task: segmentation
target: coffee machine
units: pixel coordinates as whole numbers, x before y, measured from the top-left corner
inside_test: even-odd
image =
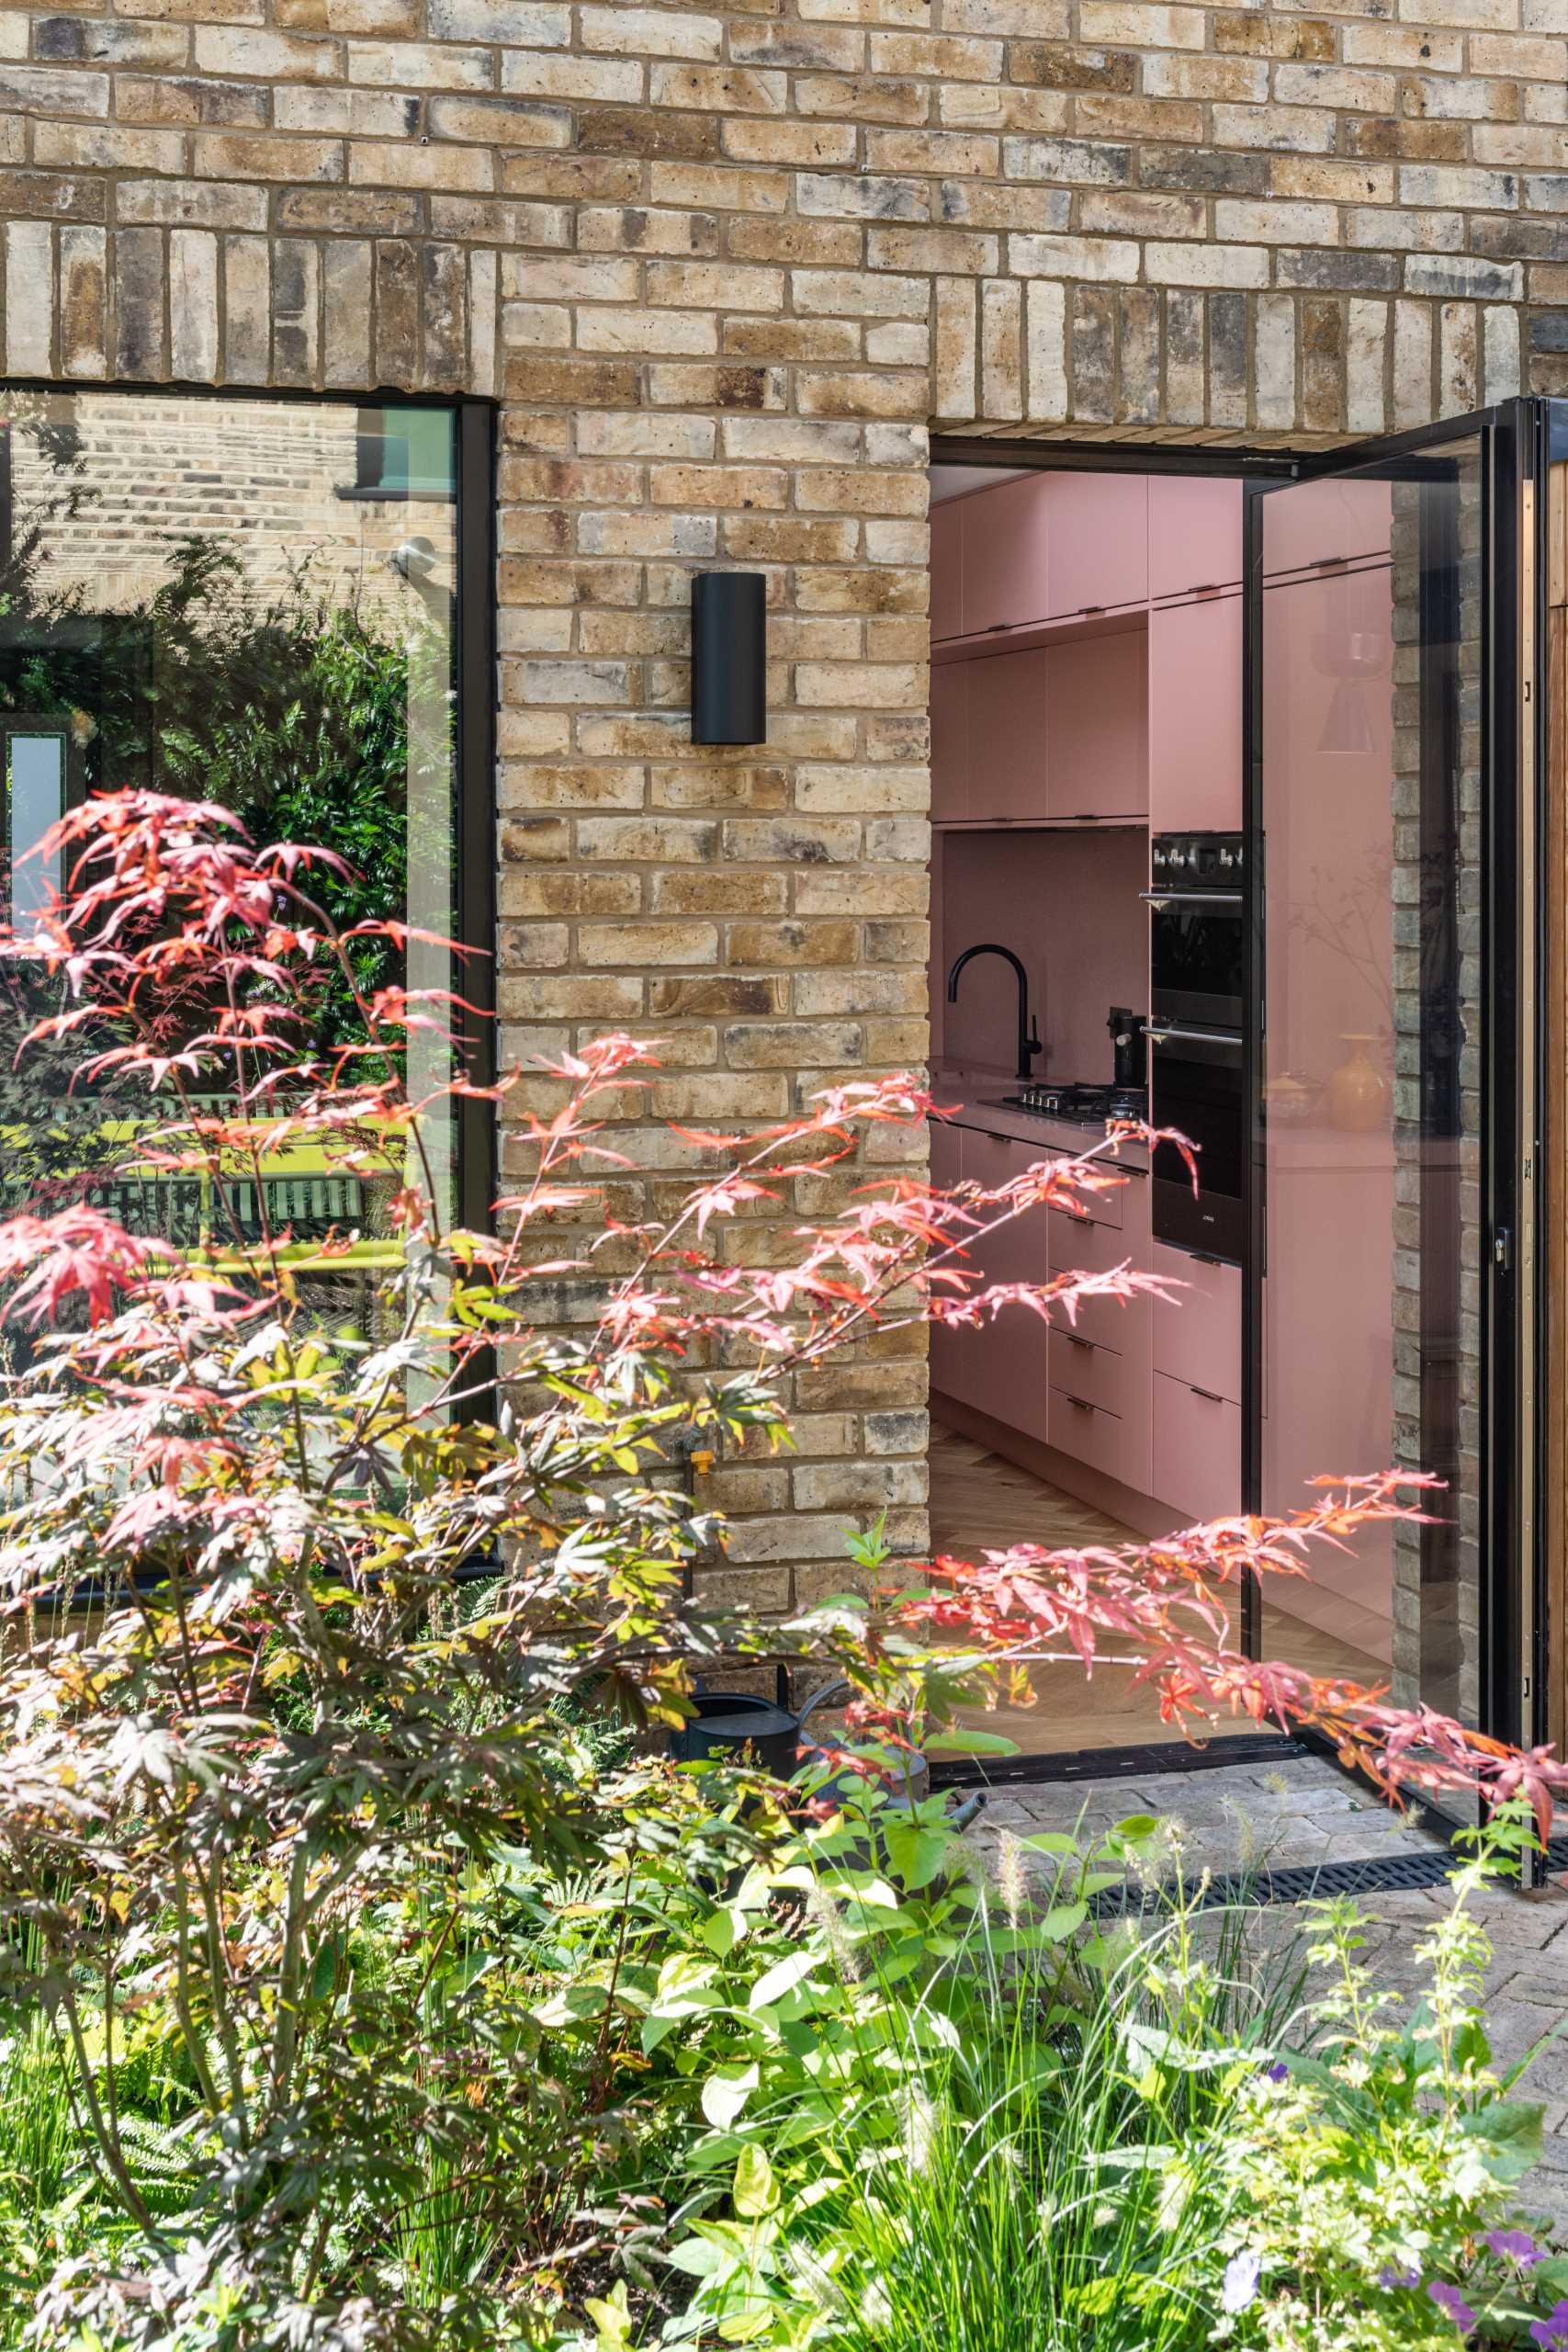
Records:
[[[1142,1090],[1147,1082],[1147,1017],[1124,1007],[1111,1007],[1106,1023],[1112,1042],[1114,1057],[1113,1086],[1119,1094]]]

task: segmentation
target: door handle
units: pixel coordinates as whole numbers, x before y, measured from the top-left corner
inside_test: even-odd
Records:
[[[1213,1044],[1234,1046],[1239,1057],[1243,1041],[1238,1033],[1181,1026],[1150,1024],[1145,1033],[1150,1044],[1179,1043]]]
[[[1232,908],[1240,915],[1244,897],[1241,891],[1209,890],[1150,889],[1139,893],[1140,899],[1156,910],[1171,905],[1213,905]]]

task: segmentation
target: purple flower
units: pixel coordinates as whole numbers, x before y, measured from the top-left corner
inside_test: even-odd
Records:
[[[1290,2070],[1288,2064],[1281,2061],[1273,2064],[1263,2070],[1263,2079],[1274,2084],[1280,2084],[1289,2079]]]
[[[1467,2333],[1476,2325],[1476,2315],[1464,2301],[1458,2289],[1445,2281],[1429,2281],[1426,2290],[1431,2301],[1450,2318],[1461,2333]]]
[[[1529,2332],[1533,2342],[1546,2352],[1562,2352],[1562,2347],[1568,2347],[1568,2300],[1560,2301],[1547,2318],[1531,2323]]]
[[[1247,2250],[1232,2257],[1226,2268],[1221,2300],[1221,2308],[1226,2314],[1236,2314],[1248,2308],[1257,2297],[1262,2267],[1261,2256],[1254,2251]]]
[[[1545,2259],[1544,2251],[1537,2246],[1527,2232],[1517,2228],[1483,2233],[1481,2241],[1496,2257],[1512,2260],[1521,2267],[1529,2267]]]
[[[1380,2274],[1379,2284],[1386,2290],[1400,2289],[1414,2289],[1420,2284],[1420,2272],[1415,2268],[1399,2269],[1392,2266],[1385,2266]]]

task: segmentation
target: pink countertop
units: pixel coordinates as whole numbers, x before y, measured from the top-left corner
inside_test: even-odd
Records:
[[[939,1063],[931,1068],[931,1091],[939,1107],[953,1112],[953,1124],[1040,1147],[1042,1151],[1082,1152],[1100,1139],[1100,1131],[1077,1122],[1050,1118],[1006,1107],[1002,1098],[1021,1084],[995,1071],[978,1071]],[[1116,1155],[1116,1164],[1131,1173],[1147,1173],[1147,1150],[1142,1144],[1124,1143]]]

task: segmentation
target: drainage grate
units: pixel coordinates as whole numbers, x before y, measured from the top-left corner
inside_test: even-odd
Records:
[[[1437,1848],[1388,1856],[1271,1870],[1262,1867],[1252,1872],[1214,1877],[1203,1894],[1201,1907],[1220,1907],[1234,1904],[1257,1905],[1291,1905],[1319,1897],[1423,1889],[1443,1884],[1456,1865],[1456,1855],[1448,1849]],[[1168,1899],[1165,1889],[1138,1890],[1130,1885],[1107,1891],[1094,1906],[1101,1917],[1157,1909]],[[1549,1840],[1543,1859],[1548,1874],[1568,1871],[1568,1836]]]

